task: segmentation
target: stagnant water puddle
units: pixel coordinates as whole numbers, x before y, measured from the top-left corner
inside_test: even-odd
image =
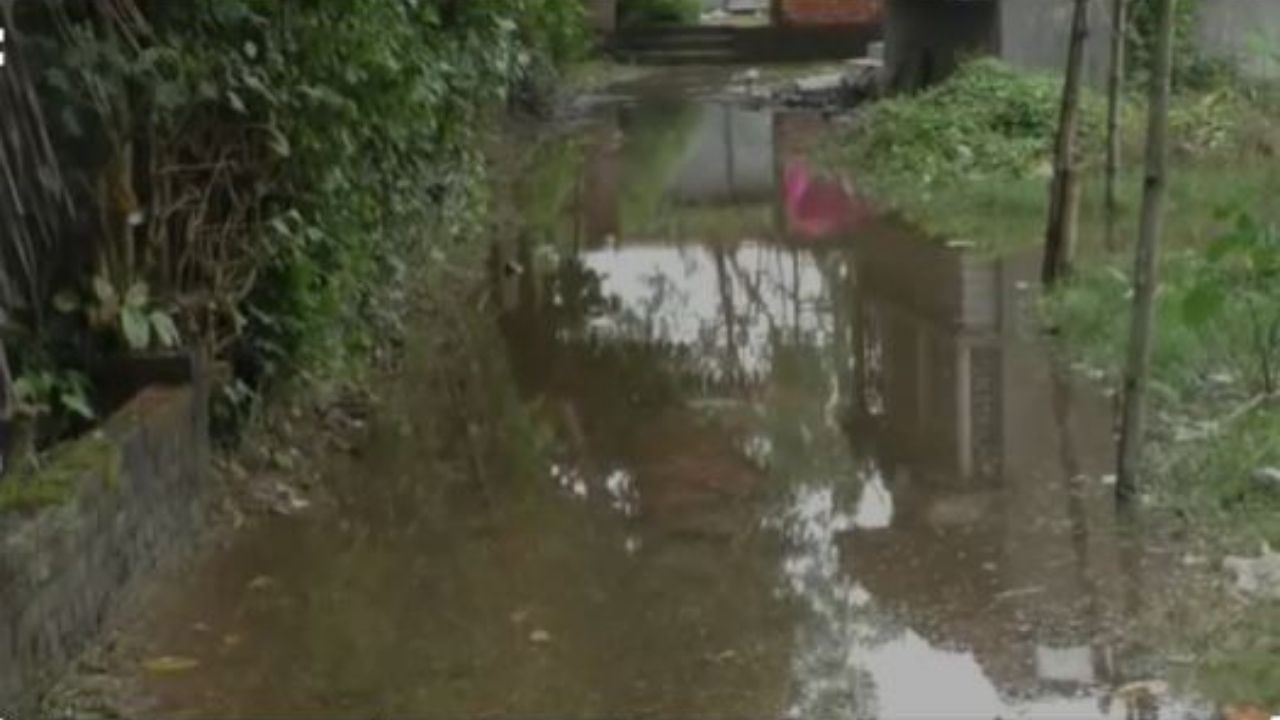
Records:
[[[192,671],[141,674],[147,712],[167,716],[643,717],[828,718],[1155,717],[1135,683],[1163,679],[1171,666],[1136,621],[1151,600],[1175,592],[1170,554],[1116,517],[1104,477],[1112,461],[1109,401],[1056,369],[1030,326],[1034,258],[984,258],[928,242],[858,199],[855,178],[826,177],[806,160],[825,127],[822,118],[667,97],[603,103],[573,136],[547,146],[531,165],[523,228],[499,247],[494,291],[501,333],[523,409],[540,430],[537,482],[445,482],[424,475],[414,431],[415,408],[430,407],[410,365],[362,458],[338,470],[337,510],[268,524],[202,562],[148,618],[143,641],[152,656],[189,656],[200,664]],[[1164,717],[1208,716],[1205,708],[1174,690],[1160,700]]]

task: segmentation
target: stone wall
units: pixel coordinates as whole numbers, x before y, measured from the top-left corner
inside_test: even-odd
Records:
[[[62,504],[32,513],[0,509],[0,716],[19,716],[30,711],[47,682],[57,676],[98,634],[129,583],[155,566],[163,557],[182,549],[196,534],[210,457],[206,392],[200,386],[146,387],[106,422],[100,432],[59,449],[40,473],[41,482],[67,483],[67,498]]]

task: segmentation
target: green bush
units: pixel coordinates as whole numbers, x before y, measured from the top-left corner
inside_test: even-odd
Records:
[[[981,59],[966,64],[947,82],[918,94],[883,101],[869,108],[848,139],[850,164],[864,172],[883,177],[904,176],[926,184],[992,176],[1024,177],[1047,171],[1059,115],[1061,80],[1052,76],[1023,73],[993,59]],[[1083,147],[1092,147],[1102,125],[1101,101],[1091,92],[1083,100]]]
[[[411,262],[470,228],[483,194],[480,134],[492,112],[540,91],[558,65],[582,55],[587,39],[581,0],[506,0],[502,2],[347,0],[231,0],[160,3],[41,0],[20,6],[21,52],[45,73],[38,83],[45,117],[80,212],[72,263],[42,274],[57,278],[64,316],[53,337],[28,338],[28,344],[75,347],[57,364],[80,363],[136,345],[141,325],[113,323],[118,311],[102,298],[139,298],[129,310],[212,355],[230,359],[249,386],[262,387],[300,374],[333,373],[360,359],[375,341],[393,331],[403,300],[394,291]],[[16,350],[20,373],[46,369],[23,366],[25,358],[51,357],[52,353],[29,347]]]

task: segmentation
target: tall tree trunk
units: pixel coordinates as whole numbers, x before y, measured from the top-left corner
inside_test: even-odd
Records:
[[[1155,65],[1152,75],[1143,205],[1134,271],[1134,295],[1129,353],[1124,380],[1122,418],[1117,474],[1117,493],[1122,499],[1135,496],[1140,471],[1146,419],[1146,399],[1151,364],[1152,340],[1156,319],[1155,297],[1158,281],[1158,258],[1167,186],[1168,114],[1174,41],[1174,16],[1177,0],[1160,0]]]
[[[1126,58],[1125,53],[1125,44],[1127,32],[1127,0],[1112,0],[1112,33],[1110,53],[1110,71],[1108,88],[1105,206],[1107,247],[1111,249],[1116,249],[1116,230],[1118,215],[1117,185],[1121,162],[1120,120]]]
[[[1079,124],[1079,111],[1085,49],[1088,33],[1090,0],[1076,0],[1075,4],[1062,97],[1059,127],[1055,146],[1054,175],[1051,185],[1050,209],[1042,271],[1042,278],[1047,286],[1069,274],[1077,234],[1080,191],[1079,162],[1077,147]]]

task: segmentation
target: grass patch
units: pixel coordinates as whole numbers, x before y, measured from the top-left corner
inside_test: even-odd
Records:
[[[1022,73],[990,58],[966,64],[951,80],[928,91],[876,103],[825,152],[856,178],[861,190],[940,240],[963,240],[991,253],[1039,244],[1044,237],[1061,80],[1053,75]],[[1233,86],[1177,97],[1171,121],[1175,153],[1169,205],[1169,245],[1199,244],[1213,236],[1215,211],[1225,206],[1244,207],[1262,216],[1280,214],[1271,196],[1280,185],[1280,171],[1273,159],[1280,154],[1280,129],[1275,92],[1260,88]],[[1101,206],[1104,99],[1087,89],[1082,101],[1085,190],[1081,219],[1081,251],[1087,253],[1101,247],[1106,228]],[[1120,179],[1122,212],[1118,237],[1135,238],[1142,180],[1140,172],[1145,110],[1141,101],[1130,97],[1126,103],[1124,138],[1126,171]]]

